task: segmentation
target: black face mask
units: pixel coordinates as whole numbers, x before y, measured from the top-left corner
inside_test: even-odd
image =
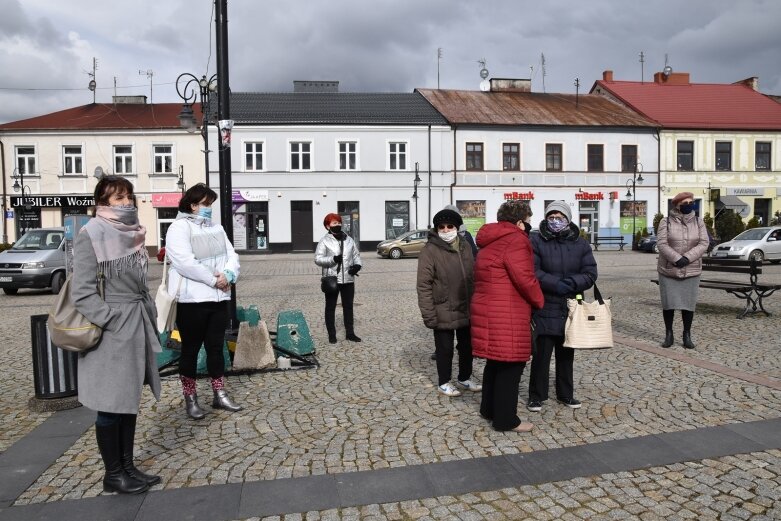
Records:
[[[337,234],[341,233],[342,229],[342,227],[340,226],[332,226],[329,231],[333,234]]]
[[[531,224],[525,221],[523,223],[526,233],[529,234],[532,229],[532,228]]]
[[[693,203],[688,203],[686,204],[682,204],[679,208],[680,212],[683,214],[688,214],[692,213],[695,209],[696,205]]]

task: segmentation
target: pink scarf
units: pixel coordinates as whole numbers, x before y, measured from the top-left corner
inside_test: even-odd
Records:
[[[104,274],[109,277],[133,266],[140,266],[145,277],[147,269],[148,255],[145,245],[146,228],[138,222],[138,208],[119,206],[97,206],[96,211],[96,217],[90,221],[85,228],[90,235],[99,265]]]

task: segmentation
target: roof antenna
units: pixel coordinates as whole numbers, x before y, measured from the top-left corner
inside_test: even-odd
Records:
[[[482,80],[480,84],[480,91],[486,92],[490,90],[490,83],[487,79],[489,75],[489,72],[486,67],[486,59],[482,58],[477,61],[481,68],[480,73],[479,73]]]
[[[576,108],[578,107],[579,101],[578,103],[579,97],[579,87],[580,85],[579,78],[576,78],[574,84],[576,88]]]
[[[644,83],[644,61],[645,63],[644,54],[642,50],[639,55],[639,61],[641,65],[641,83]]]
[[[546,62],[545,58],[544,53],[541,53],[541,60],[542,76],[542,80],[543,92],[544,94],[546,90],[545,86],[546,68]]]
[[[96,80],[95,82],[96,75],[96,71],[98,67],[97,63],[97,59],[93,56],[93,65],[92,72],[85,71],[87,75],[91,78],[88,85],[88,89],[93,92],[93,104],[96,103]]]
[[[151,69],[149,69],[145,71],[141,70],[138,71],[139,75],[146,75],[150,82],[150,104],[153,103],[153,85],[152,80],[154,75],[154,71]]]
[[[437,50],[437,88],[439,91],[440,87],[440,63],[443,57],[443,48],[439,47]]]

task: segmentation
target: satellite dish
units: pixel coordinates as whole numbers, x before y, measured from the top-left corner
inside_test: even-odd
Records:
[[[94,177],[100,180],[104,175],[104,171],[102,167],[101,166],[97,166],[94,171]]]
[[[484,81],[481,81],[479,86],[480,90],[484,92],[488,92],[490,89],[490,82],[486,80],[482,80]]]
[[[663,71],[662,72],[665,77],[669,77],[669,76],[673,71],[672,67],[668,65],[666,65],[663,69]]]

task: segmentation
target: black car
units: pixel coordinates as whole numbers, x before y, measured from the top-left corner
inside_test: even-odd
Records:
[[[641,238],[641,239],[638,245],[638,250],[649,253],[658,253],[657,240],[656,234]]]

